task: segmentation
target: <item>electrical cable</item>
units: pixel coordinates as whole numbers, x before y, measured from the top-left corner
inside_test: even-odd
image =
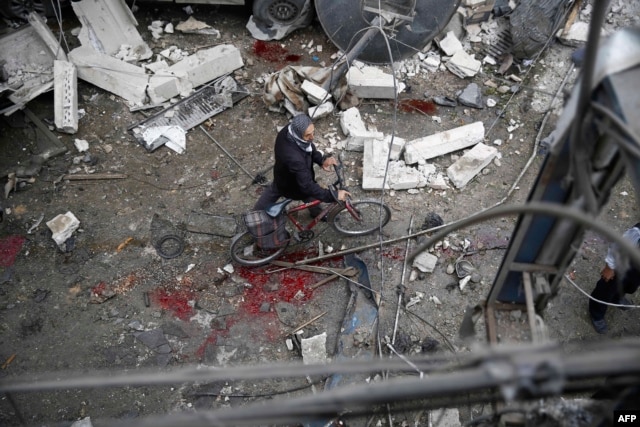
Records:
[[[620,308],[640,308],[640,305],[636,305],[618,304],[607,302],[595,298],[591,295],[585,291],[567,275],[562,276],[580,292],[591,300],[604,305]]]

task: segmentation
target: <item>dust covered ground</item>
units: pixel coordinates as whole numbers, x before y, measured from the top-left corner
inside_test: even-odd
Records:
[[[4,210],[0,240],[0,381],[6,383],[49,374],[66,378],[69,372],[97,377],[92,387],[14,393],[0,398],[0,424],[61,425],[90,416],[94,426],[108,425],[108,420],[137,420],[178,411],[196,412],[307,394],[322,387],[322,382],[278,377],[262,381],[178,382],[171,384],[105,387],[103,375],[129,373],[141,368],[165,370],[203,365],[217,367],[301,362],[300,353],[287,349],[286,340],[292,330],[315,318],[304,329],[305,338],[325,333],[328,357],[333,359],[350,292],[347,280],[336,280],[314,288],[327,275],[272,266],[251,269],[230,263],[229,244],[228,223],[253,206],[263,187],[253,177],[271,178],[272,148],[277,129],[287,123],[286,115],[269,111],[262,100],[262,78],[290,63],[285,59],[299,56],[298,65],[330,64],[336,50],[317,21],[280,42],[282,56],[265,58],[254,50],[255,41],[244,27],[248,16],[244,8],[196,6],[194,16],[221,31],[221,39],[175,32],[154,41],[146,28],[154,19],[177,23],[188,17],[180,7],[141,4],[135,14],[141,34],[155,53],[173,44],[189,52],[220,43],[234,44],[241,51],[245,66],[234,75],[252,94],[204,124],[208,132],[233,158],[197,127],[188,132],[186,152],[178,155],[164,146],[150,153],[132,138],[127,129],[145,118],[143,111],[132,112],[122,99],[79,80],[79,107],[85,111],[77,135],[55,134],[68,151],[43,163],[32,183],[24,183],[1,202]],[[402,310],[396,323],[398,293],[407,246],[414,249],[423,239],[398,239],[420,229],[431,212],[449,224],[502,202],[524,203],[545,157],[536,151],[536,144],[552,130],[578,72],[571,67],[570,55],[576,48],[553,43],[521,77],[524,81],[518,93],[501,94],[483,84],[487,79],[497,79],[496,66],[484,65],[480,74],[465,81],[444,70],[407,77],[401,100],[426,100],[436,95],[453,97],[473,80],[498,104],[491,108],[429,106],[429,110],[397,109],[387,100],[363,100],[358,107],[366,123],[382,132],[409,140],[478,121],[485,123],[485,143],[498,147],[500,155],[464,188],[375,191],[362,191],[362,152],[344,152],[345,170],[353,198],[380,198],[392,209],[392,220],[379,235],[345,239],[321,222],[312,241],[292,245],[283,259],[293,261],[318,256],[319,250],[368,247],[356,253],[366,265],[373,287],[380,296],[378,336],[385,343],[396,331],[395,349],[405,355],[466,353],[487,343],[483,320],[478,321],[475,338],[460,340],[458,332],[466,309],[484,302],[515,227],[516,217],[502,217],[456,231],[432,252],[439,258],[434,273],[421,273],[407,266]],[[587,316],[587,298],[565,281],[543,314],[549,341],[577,346],[640,335],[638,311],[609,310],[609,335],[596,335]],[[0,121],[0,171],[30,166],[31,156],[41,153],[51,143],[19,112]],[[576,283],[590,293],[602,267],[608,241],[589,231],[570,269]],[[638,219],[638,209],[633,188],[626,176],[618,183],[600,219],[620,234]],[[71,211],[81,222],[63,252],[55,243],[45,222]],[[526,313],[516,310],[506,316],[500,342],[529,342]],[[184,237],[184,251],[176,258],[162,258],[154,246],[158,225]],[[316,121],[316,143],[320,149],[329,150],[332,139],[343,138],[337,114]],[[464,252],[477,273],[462,291],[450,268]],[[637,1],[610,15],[606,27],[611,30],[637,21]],[[44,122],[53,120],[53,95],[49,92],[29,103],[28,108]],[[426,425],[425,413],[401,412],[393,415],[393,425]],[[75,181],[62,178],[69,173],[124,174],[126,178]],[[460,423],[490,411],[483,404],[460,407]],[[70,47],[79,44],[70,32],[80,24],[69,10],[62,27]],[[433,159],[437,170],[444,174],[461,152]],[[367,419],[370,425],[389,425],[387,414],[380,410]],[[322,267],[344,268],[342,256],[316,263]],[[89,151],[80,154],[74,146],[75,138],[89,141]],[[320,182],[330,184],[333,176],[318,171]],[[308,45],[323,45],[322,51],[309,54]]]

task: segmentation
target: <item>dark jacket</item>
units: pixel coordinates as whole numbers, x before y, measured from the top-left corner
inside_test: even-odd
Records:
[[[277,134],[275,145],[274,183],[282,196],[296,200],[303,200],[311,198],[330,203],[334,200],[329,190],[321,187],[315,180],[314,163],[322,166],[322,155],[311,142],[312,152],[306,152],[298,146],[294,139],[288,132],[288,126],[286,126]]]

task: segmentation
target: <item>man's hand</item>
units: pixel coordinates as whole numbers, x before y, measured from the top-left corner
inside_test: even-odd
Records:
[[[605,265],[601,272],[601,278],[606,281],[608,282],[608,281],[612,280],[615,275],[615,271],[612,269],[607,265]]]
[[[348,197],[352,195],[347,191],[345,190],[338,190],[338,200],[341,201],[345,201],[347,198]]]
[[[322,167],[325,171],[329,171],[331,170],[331,166],[336,165],[338,165],[338,162],[336,158],[331,156],[328,156],[323,162]]]

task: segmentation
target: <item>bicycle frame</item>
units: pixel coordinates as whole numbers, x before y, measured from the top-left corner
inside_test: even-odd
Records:
[[[288,208],[285,213],[288,218],[295,227],[300,231],[310,230],[314,228],[321,220],[324,217],[339,204],[335,202],[330,204],[318,215],[312,219],[312,221],[305,225],[296,219],[293,214],[317,206],[323,202],[315,200],[310,202],[304,203],[291,208]],[[348,200],[345,203],[347,210],[356,220],[360,220],[360,216]]]

